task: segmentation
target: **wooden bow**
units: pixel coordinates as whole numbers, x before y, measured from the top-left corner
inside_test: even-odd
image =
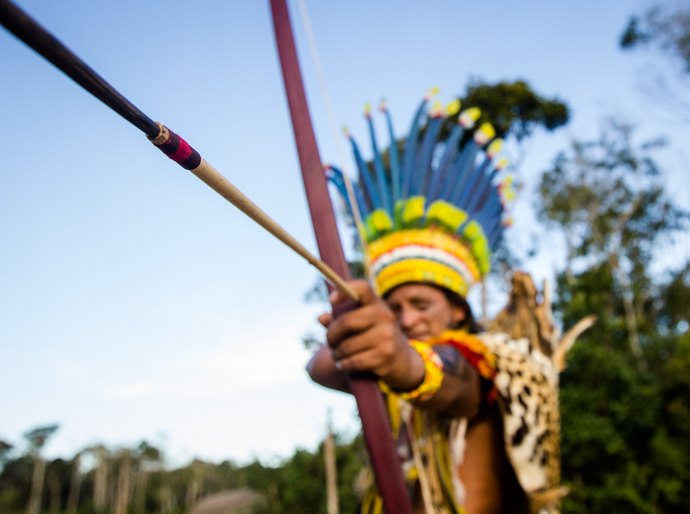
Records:
[[[340,275],[347,278],[350,274],[337,229],[333,209],[327,188],[326,181],[313,130],[303,84],[287,7],[285,0],[270,0],[276,41],[302,174],[317,244],[321,258]],[[373,375],[355,374],[349,376],[350,388],[355,397],[362,423],[364,437],[385,510],[389,514],[412,514],[411,504],[394,444],[382,396]],[[356,307],[354,303],[347,306],[334,306],[334,316]]]

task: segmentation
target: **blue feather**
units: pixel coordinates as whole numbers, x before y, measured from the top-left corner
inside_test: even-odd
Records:
[[[390,142],[389,153],[390,168],[392,189],[392,202],[393,206],[400,198],[400,187],[401,189],[400,179],[399,158],[397,144],[394,133],[392,121],[389,111],[385,108],[382,108],[386,119]]]
[[[414,170],[414,166],[416,159],[417,141],[422,117],[426,110],[428,99],[424,98],[418,107],[413,120],[405,146],[403,162],[402,193],[401,191],[402,198],[406,198],[409,196],[410,184]]]
[[[428,176],[434,149],[437,141],[438,135],[442,126],[443,117],[439,116],[435,116],[428,122],[427,126],[415,168],[416,177],[413,178],[412,189],[409,195],[424,195],[425,183]]]
[[[393,214],[391,200],[387,183],[383,164],[378,147],[372,120],[370,115],[366,115],[370,135],[373,153],[374,153],[374,165],[376,172],[376,177],[378,185],[378,192],[382,201],[382,205],[392,219]]]

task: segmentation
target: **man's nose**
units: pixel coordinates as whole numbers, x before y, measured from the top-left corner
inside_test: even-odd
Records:
[[[417,312],[413,309],[402,307],[399,318],[401,327],[404,330],[408,330],[414,327],[418,320],[418,316]]]

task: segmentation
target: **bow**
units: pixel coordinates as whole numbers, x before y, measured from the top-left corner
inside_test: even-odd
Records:
[[[315,138],[303,86],[286,0],[270,0],[276,41],[302,175],[317,243],[321,258],[339,274],[346,278],[350,276],[349,269],[342,248]],[[412,509],[393,441],[382,397],[373,375],[353,374],[349,378],[350,388],[355,397],[362,424],[364,437],[378,486],[386,511],[390,514],[412,514]],[[334,315],[338,315],[356,306],[352,303],[344,307],[334,306]]]

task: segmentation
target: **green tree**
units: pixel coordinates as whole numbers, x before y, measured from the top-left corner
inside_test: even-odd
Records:
[[[34,464],[31,485],[31,491],[27,507],[27,514],[38,514],[41,509],[43,490],[45,479],[46,464],[40,453],[43,447],[51,436],[59,429],[59,425],[55,424],[51,424],[37,427],[25,433],[24,436],[29,445],[29,455],[33,458]]]
[[[109,452],[103,445],[96,445],[88,450],[96,460],[96,465],[92,471],[93,481],[93,498],[92,502],[95,512],[101,512],[105,510],[106,506],[108,490]]]
[[[623,305],[623,319],[630,351],[641,366],[645,365],[641,349],[639,324],[644,322],[644,308],[650,300],[649,294],[652,284],[649,268],[657,249],[671,238],[674,232],[682,228],[689,215],[675,206],[663,191],[659,168],[653,158],[652,152],[664,144],[661,140],[635,143],[631,126],[611,119],[598,141],[574,142],[569,151],[563,152],[557,157],[552,168],[545,172],[540,183],[540,219],[549,226],[556,228],[563,234],[566,248],[565,277],[573,278],[574,267],[607,265],[605,269],[611,274],[611,285]]]
[[[0,475],[0,512],[17,513],[24,510],[28,502],[32,473],[34,462],[33,458],[27,455],[21,455],[17,457],[8,459]]]
[[[682,65],[685,72],[690,74],[690,5],[678,2],[674,5],[670,4],[657,4],[648,9],[644,14],[631,16],[620,38],[620,46],[624,49],[628,50],[642,47],[655,46]]]
[[[474,78],[467,87],[465,92],[460,98],[464,106],[476,106],[483,110],[481,121],[487,121],[493,124],[499,137],[505,138],[512,135],[519,141],[531,136],[536,128],[542,128],[550,132],[568,123],[570,115],[569,108],[565,102],[557,98],[549,99],[537,93],[525,80],[507,81],[501,81],[494,84],[486,83]]]
[[[620,38],[620,47],[625,50],[648,49],[667,58],[663,64],[671,65],[670,69],[662,65],[658,59],[646,64],[642,78],[648,90],[658,104],[670,107],[675,117],[681,115],[684,119],[690,119],[690,36],[690,5],[685,1],[655,3],[643,13],[631,16]]]
[[[79,503],[81,491],[83,476],[81,468],[82,458],[84,452],[77,452],[71,460],[71,471],[69,481],[69,488],[66,503],[65,511],[72,514],[76,513]]]
[[[0,471],[5,463],[9,458],[11,450],[13,449],[13,445],[3,440],[0,440]]]
[[[134,451],[132,452],[133,458],[137,468],[136,473],[134,491],[134,508],[136,512],[145,512],[147,504],[147,498],[148,486],[151,473],[159,470],[163,462],[163,454],[161,450],[145,441],[141,441]]]
[[[562,152],[544,174],[539,189],[539,215],[544,223],[564,236],[567,260],[557,279],[559,294],[556,308],[566,328],[591,312],[599,316],[598,324],[583,335],[571,353],[568,366],[561,379],[563,477],[573,492],[564,500],[564,513],[624,512],[629,513],[669,513],[690,511],[690,500],[681,493],[690,486],[690,473],[683,455],[687,455],[690,438],[690,390],[687,377],[690,370],[688,315],[690,284],[687,266],[654,275],[650,269],[673,235],[687,226],[688,214],[672,204],[661,184],[661,173],[652,155],[660,146],[659,142],[636,143],[631,126],[616,121],[609,123],[598,141],[574,142],[569,150]]]

